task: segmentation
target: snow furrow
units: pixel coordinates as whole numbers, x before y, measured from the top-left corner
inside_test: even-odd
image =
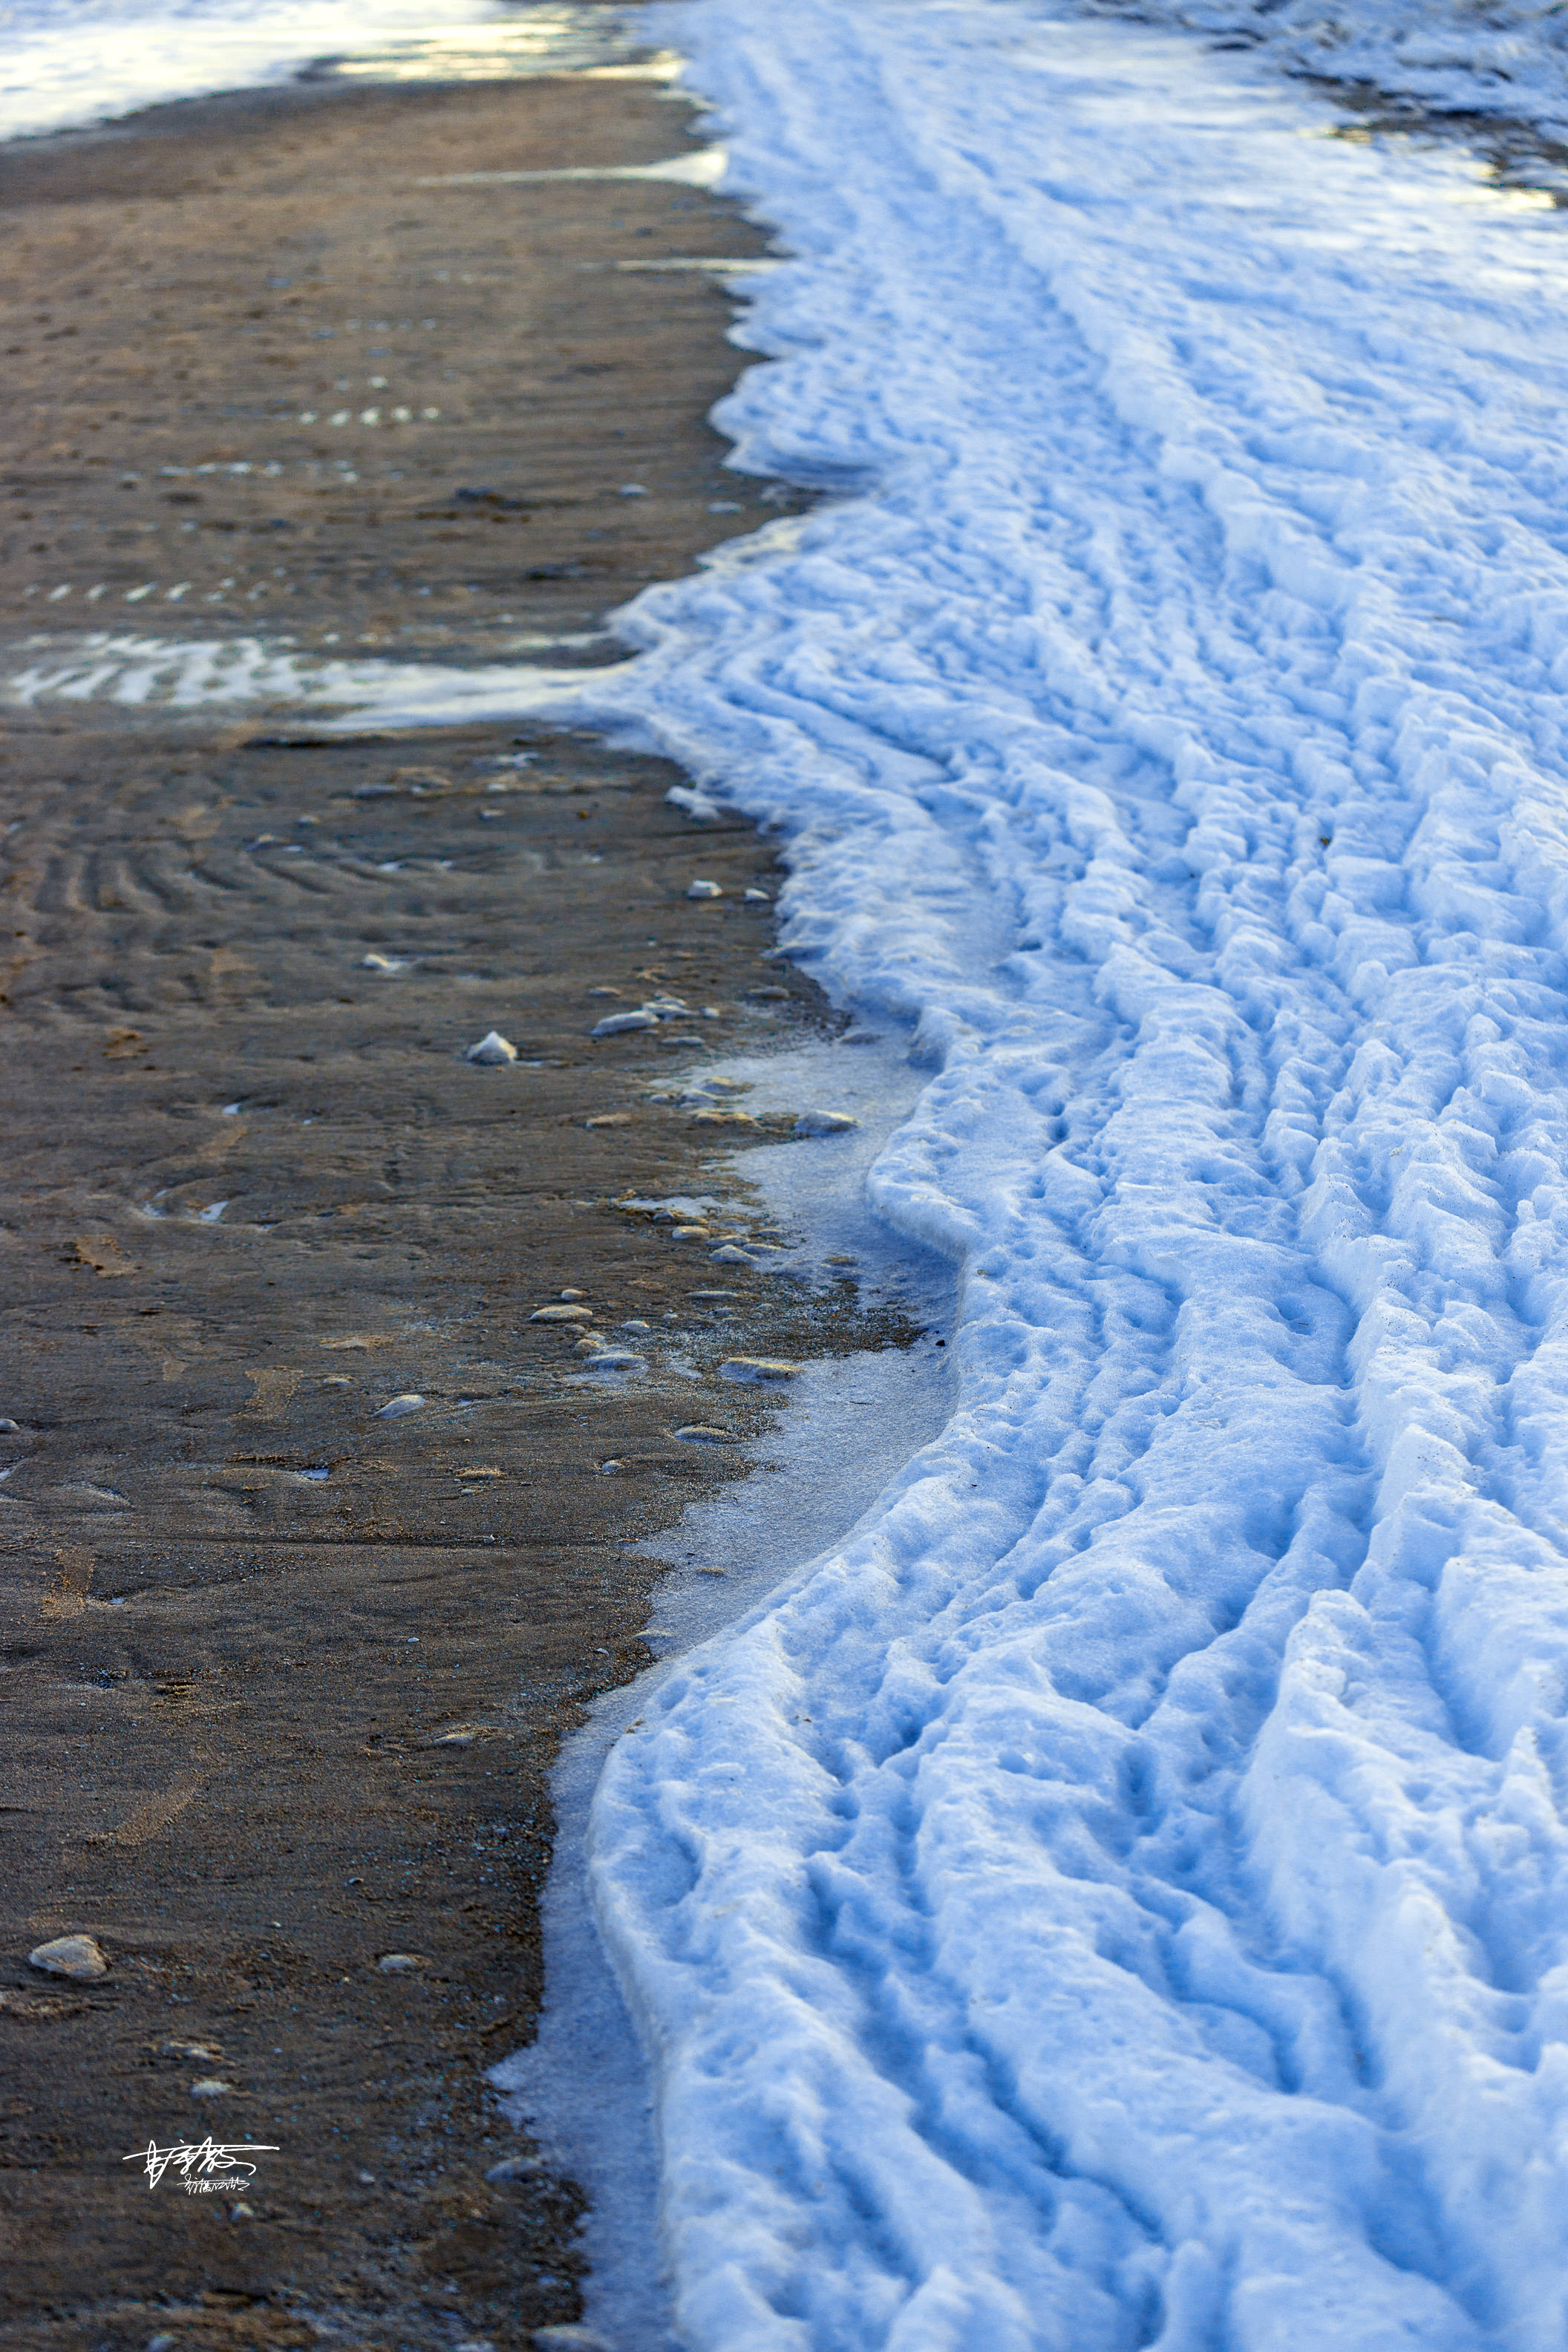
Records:
[[[801,257],[762,288],[745,335],[769,355],[719,412],[743,464],[858,487],[631,610],[646,654],[600,693],[713,789],[790,826],[786,942],[835,990],[906,1017],[931,1083],[870,1179],[883,1213],[963,1262],[959,1412],[858,1537],[692,1661],[613,1756],[595,1810],[594,1876],[603,1928],[657,2063],[680,2326],[700,2352],[1015,2347],[1557,2347],[1563,2334],[1568,2141],[1568,1503],[1560,1446],[1568,1375],[1568,831],[1561,690],[1568,677],[1563,247],[1554,223],[1485,207],[1460,163],[1348,149],[1297,99],[1169,38],[1026,7],[800,0],[787,19],[716,0],[678,19],[748,185]]]

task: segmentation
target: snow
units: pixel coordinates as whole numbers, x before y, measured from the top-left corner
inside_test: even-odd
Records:
[[[1163,36],[1022,7],[708,4],[679,20],[743,188],[801,258],[756,287],[742,339],[773,356],[718,411],[744,466],[825,485],[837,496],[632,609],[644,661],[590,689],[696,779],[790,830],[784,940],[839,1000],[906,1024],[929,1084],[868,1179],[882,1214],[959,1263],[956,1411],[857,1532],[677,1667],[608,1759],[593,1811],[591,1885],[602,1930],[653,2061],[678,2332],[694,2352],[1163,2347],[1559,2347],[1564,2336],[1568,2134],[1568,1507],[1563,1447],[1568,1127],[1563,688],[1568,677],[1562,235],[1553,217],[1491,201],[1471,165],[1333,141],[1324,114],[1258,70]]]
[[[546,5],[501,9],[484,0],[10,0],[0,17],[0,137],[36,134],[96,122],[151,104],[249,85],[286,80],[314,61],[353,54],[349,70],[374,70],[381,79],[477,79],[571,68],[602,68],[605,60],[629,56],[624,11],[586,0],[546,0]]]
[[[923,1091],[890,1138],[785,1146],[816,1171],[856,1152],[872,1207],[955,1266],[951,1417],[814,1558],[772,1521],[777,1591],[679,1657],[609,1751],[591,1813],[587,1891],[650,2063],[676,2330],[690,2352],[1560,2352],[1568,2322],[1568,965],[1566,251],[1556,215],[1502,200],[1458,156],[1348,144],[1307,95],[1179,35],[1003,0],[709,0],[672,16],[730,172],[796,258],[753,281],[737,338],[765,357],[717,412],[743,467],[819,486],[824,503],[732,545],[622,616],[640,659],[597,672],[452,672],[111,642],[34,664],[21,695],[283,696],[385,719],[523,709],[612,728],[682,762],[702,807],[728,801],[785,828],[784,944],[842,1003],[909,1050]],[[1551,117],[1552,21],[1513,16],[1524,103]],[[1358,16],[1363,47],[1404,19]]]

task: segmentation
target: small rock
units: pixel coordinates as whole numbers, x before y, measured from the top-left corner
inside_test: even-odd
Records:
[[[721,886],[710,879],[694,878],[689,886],[686,894],[689,899],[716,899],[723,895]]]
[[[693,1123],[726,1126],[755,1129],[760,1123],[752,1113],[735,1108],[702,1108],[691,1113]]]
[[[710,1425],[689,1424],[675,1429],[671,1433],[676,1439],[689,1443],[705,1444],[734,1444],[742,1442],[736,1433]]]
[[[222,2062],[224,2054],[220,2047],[215,2043],[167,2041],[162,2046],[162,2054],[183,2059],[210,2063]]]
[[[694,1572],[701,1575],[712,1577],[721,1577],[727,1573],[727,1567],[721,1563],[692,1562]]]
[[[662,993],[646,1001],[642,1010],[653,1013],[661,1020],[670,1020],[689,1017],[689,1007],[679,998],[668,993]]]
[[[751,1266],[754,1267],[756,1262],[746,1251],[732,1244],[725,1244],[710,1253],[710,1261],[716,1264]]]
[[[679,1241],[705,1241],[711,1238],[710,1229],[704,1225],[677,1225],[672,1230],[672,1239]]]
[[[242,2200],[235,2203],[231,2208],[231,2218],[237,2219],[255,2218],[255,2209]]]
[[[583,1289],[573,1287],[564,1287],[557,1294],[561,1299],[566,1301],[576,1301],[584,1299],[587,1295]]]
[[[595,1370],[626,1370],[644,1368],[646,1360],[631,1349],[605,1346],[593,1351],[592,1360]]]
[[[378,1412],[377,1418],[399,1418],[423,1408],[426,1401],[418,1392],[405,1392],[393,1397]]]
[[[390,956],[374,951],[366,954],[362,960],[362,968],[387,974],[397,972],[408,968],[407,960]]]
[[[531,1322],[560,1324],[585,1324],[593,1321],[593,1310],[579,1305],[550,1305],[534,1311],[530,1318]]]
[[[634,1113],[618,1111],[589,1117],[584,1122],[585,1129],[592,1130],[595,1129],[623,1128],[634,1123]]]
[[[546,2169],[543,2164],[537,2157],[515,2156],[501,2160],[486,2170],[485,2179],[492,2182],[507,2182],[537,2177]]]
[[[516,1047],[493,1029],[468,1050],[465,1058],[470,1063],[484,1066],[500,1066],[514,1063],[518,1057]]]
[[[624,1465],[620,1460],[612,1458],[599,1464],[599,1475],[614,1475],[623,1471]]]
[[[177,2352],[177,2337],[172,2333],[165,2331],[154,2335],[148,2341],[143,2352]]]
[[[798,1368],[790,1360],[742,1357],[725,1360],[719,1368],[719,1376],[731,1382],[756,1384],[787,1381],[794,1377]]]
[[[579,1355],[595,1355],[605,1351],[608,1344],[597,1332],[586,1332],[575,1342],[574,1352]]]
[[[813,1108],[801,1114],[795,1122],[793,1132],[795,1137],[817,1137],[845,1133],[858,1127],[858,1119],[847,1113]]]
[[[214,2097],[232,2094],[234,2086],[227,2081],[215,2077],[203,2077],[194,2082],[190,2086],[190,2095],[198,2097]]]
[[[423,1956],[407,1953],[395,1952],[382,1956],[377,1963],[378,1972],[392,1975],[415,1974],[426,1965]]]
[[[82,1982],[102,1979],[109,1971],[109,1961],[95,1938],[87,1935],[69,1935],[44,1943],[28,1954],[28,1964],[40,1971]]]
[[[777,986],[753,987],[746,991],[747,1000],[753,1002],[776,1002],[787,1000],[791,992],[786,989]]]
[[[742,894],[744,903],[770,905],[772,901],[767,892],[756,887],[747,887]]]
[[[645,1031],[658,1026],[658,1014],[643,1007],[633,1011],[605,1016],[595,1024],[589,1033],[592,1038],[601,1038],[629,1032]]]
[[[321,1378],[320,1386],[330,1388],[347,1388],[353,1384],[351,1377],[346,1375],[331,1375]]]
[[[15,1419],[7,1417],[0,1417],[0,1434],[20,1434],[21,1425]]]

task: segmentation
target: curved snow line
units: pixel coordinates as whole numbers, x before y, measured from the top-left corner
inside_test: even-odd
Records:
[[[612,1756],[595,1811],[593,1873],[602,1923],[659,2068],[667,2229],[690,2345],[820,2352],[945,2347],[1558,2346],[1563,2336],[1568,2138],[1568,1484],[1564,1472],[1568,1049],[1562,688],[1568,680],[1563,249],[1554,226],[1484,215],[1458,167],[1331,146],[1306,109],[1167,39],[1054,22],[1031,8],[803,0],[785,16],[713,0],[679,20],[747,184],[804,259],[761,287],[745,338],[774,355],[719,412],[748,467],[876,486],[633,608],[647,655],[615,690],[662,750],[794,833],[785,942],[836,989],[912,1016],[933,1080],[871,1181],[887,1214],[963,1260],[960,1411],[880,1518],[759,1621],[696,1656]]]

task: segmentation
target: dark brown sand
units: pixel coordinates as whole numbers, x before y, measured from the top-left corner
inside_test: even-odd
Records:
[[[695,1189],[748,1206],[690,1111],[649,1101],[649,1081],[700,1053],[834,1025],[810,984],[768,961],[770,851],[742,825],[695,825],[663,799],[673,772],[583,740],[495,727],[327,744],[62,705],[11,719],[0,778],[5,859],[0,1403],[8,1776],[0,1899],[0,2342],[96,2352],[294,2345],[512,2347],[577,2313],[576,2189],[542,2172],[492,2185],[486,2170],[520,2149],[483,2074],[532,2030],[554,1745],[592,1692],[637,1672],[654,1567],[635,1548],[734,1463],[671,1432],[694,1420],[753,1431],[766,1402],[721,1383],[581,1381],[574,1331],[530,1322],[535,1307],[577,1290],[606,1331],[626,1318],[688,1333],[695,1360],[868,1344],[851,1276],[815,1291],[726,1266],[616,1200]],[[492,653],[517,628],[587,631],[643,580],[680,572],[727,527],[709,501],[759,497],[728,475],[704,412],[734,374],[723,296],[699,275],[621,272],[621,258],[757,249],[734,212],[668,185],[416,191],[436,172],[669,153],[687,118],[646,87],[582,81],[346,93],[173,108],[116,136],[46,143],[0,158],[10,345],[2,613],[68,582],[48,623],[126,625],[126,589],[157,580],[136,621],[163,635],[267,622],[299,637]],[[277,2144],[243,2196],[153,2190],[127,2151],[201,2135]],[[374,372],[439,420],[328,435],[289,420]],[[595,1045],[595,1018],[661,985],[719,1015]],[[29,1969],[31,1947],[70,1931],[99,1938],[110,1973],[79,1985]],[[518,1045],[519,1067],[470,1067],[462,1049],[495,1024]],[[348,450],[362,478],[347,496],[305,470]],[[160,476],[233,454],[282,474]],[[689,901],[694,873],[726,896]]]

